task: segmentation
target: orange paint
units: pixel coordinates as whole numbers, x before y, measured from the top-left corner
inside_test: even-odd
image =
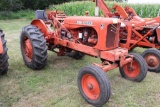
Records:
[[[120,24],[120,20],[113,18],[96,17],[86,16],[75,16],[67,17],[64,12],[60,11],[47,11],[48,20],[47,21],[39,20],[41,19],[36,19],[31,22],[31,24],[36,26],[41,29],[42,33],[43,32],[49,47],[52,47],[48,49],[52,49],[53,50],[57,48],[60,50],[58,52],[54,51],[59,55],[65,55],[65,50],[70,49],[78,51],[94,57],[98,57],[104,59],[109,65],[104,64],[100,65],[104,68],[102,68],[105,72],[114,68],[118,67],[118,64],[109,64],[110,62],[108,61],[114,62],[119,61],[121,66],[132,61],[132,56],[128,56],[128,51],[127,49],[119,48],[119,36]],[[99,64],[96,65],[99,66]]]
[[[3,46],[1,38],[0,39],[0,54],[4,53],[3,52]]]
[[[159,29],[160,17],[152,18],[144,18],[144,19],[138,16],[134,10],[131,7],[127,6],[124,9],[123,7],[116,4],[111,8],[109,9],[105,3],[104,0],[96,0],[99,2],[93,1],[96,2],[98,7],[102,10],[103,14],[107,17],[116,17],[120,19],[123,26],[121,26],[120,35],[120,45],[121,47],[129,49],[129,50],[132,49],[137,46],[145,47],[149,47],[156,48],[160,49],[159,46],[160,48],[159,42],[160,44],[160,36],[159,38],[160,33]],[[112,10],[116,11],[114,12],[110,11]],[[155,32],[157,33],[154,33]]]

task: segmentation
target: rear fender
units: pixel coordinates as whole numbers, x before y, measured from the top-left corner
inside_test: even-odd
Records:
[[[35,25],[36,26],[40,29],[42,33],[44,33],[45,38],[46,37],[48,32],[48,29],[46,25],[43,20],[37,19],[33,20],[31,23],[31,25]]]

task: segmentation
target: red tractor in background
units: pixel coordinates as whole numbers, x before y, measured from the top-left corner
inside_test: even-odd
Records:
[[[79,90],[84,99],[91,104],[95,106],[101,106],[106,103],[109,99],[111,94],[111,87],[109,79],[105,72],[113,69],[119,67],[120,73],[124,78],[134,81],[139,82],[143,80],[146,76],[147,72],[147,66],[144,60],[140,55],[133,53],[129,54],[127,49],[119,47],[119,40],[120,20],[113,18],[96,17],[84,16],[75,16],[67,17],[63,11],[50,11],[36,10],[36,18],[29,24],[31,25],[26,26],[22,29],[20,39],[21,51],[25,65],[28,67],[35,70],[43,69],[45,67],[47,60],[47,50],[53,51],[59,56],[68,55],[73,56],[77,59],[82,58],[85,54],[93,57],[100,58],[102,62],[100,64],[94,63],[92,65],[82,68],[79,72],[77,81]]]
[[[104,1],[105,0],[93,0],[93,2],[96,2],[96,11],[98,7],[101,9],[105,17],[115,17],[121,20],[120,35],[120,47],[126,48],[129,50],[130,50],[136,47],[139,47],[150,48],[148,49],[142,53],[142,55],[146,61],[148,66],[148,70],[154,72],[160,72],[160,51],[157,49],[160,49],[160,17],[152,18],[143,18],[139,17],[136,13],[132,8],[127,6],[124,9],[123,7],[116,4],[110,9],[107,6]],[[96,15],[98,13],[97,11]],[[113,10],[114,12],[111,11]]]
[[[7,50],[8,50],[6,46],[6,40],[4,39],[4,35],[2,30],[0,28],[0,75],[2,75],[7,74],[8,68],[8,64],[9,66],[8,62],[8,58],[9,58],[7,54]]]

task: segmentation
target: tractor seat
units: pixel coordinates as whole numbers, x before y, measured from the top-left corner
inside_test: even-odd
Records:
[[[36,10],[35,14],[36,18],[36,19],[40,19],[45,21],[48,20],[47,16],[44,10]]]

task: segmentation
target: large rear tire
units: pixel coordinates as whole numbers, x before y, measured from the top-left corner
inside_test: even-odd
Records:
[[[79,90],[83,98],[89,103],[95,106],[101,106],[106,103],[109,99],[111,94],[111,87],[109,79],[104,71],[98,67],[96,66],[90,65],[92,66],[88,66],[83,68],[79,71],[78,77],[78,81],[77,79]]]
[[[5,35],[1,32],[3,31],[0,31],[0,37],[2,42],[3,48],[3,52],[4,53],[0,54],[0,75],[1,75],[7,74],[9,63],[8,65],[8,60],[9,58],[7,52],[8,48],[6,46],[6,40],[4,38]]]
[[[148,66],[148,70],[152,72],[156,72],[156,73],[160,72],[160,51],[154,48],[149,48],[151,49],[148,49],[142,53],[142,56],[145,60]]]
[[[138,82],[142,81],[146,76],[147,72],[147,65],[144,59],[139,54],[133,53],[129,53],[134,56],[133,59],[134,60],[130,63],[126,63],[128,64],[123,65],[123,67],[120,67],[120,73],[122,76],[123,77],[129,80],[135,81]]]
[[[23,58],[24,61],[26,66],[32,69],[37,70],[43,69],[45,67],[47,60],[47,50],[46,39],[45,41],[44,36],[42,32],[37,27],[32,25],[27,25],[29,26],[25,26],[22,30],[20,38],[21,51]]]

